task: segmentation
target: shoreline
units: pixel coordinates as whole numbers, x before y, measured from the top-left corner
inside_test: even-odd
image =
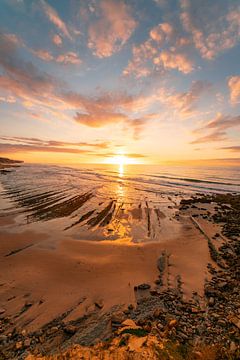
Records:
[[[239,307],[240,301],[237,289],[239,285],[239,229],[240,195],[224,194],[205,194],[177,199],[169,206],[167,202],[159,209],[146,202],[145,208],[129,207],[124,213],[129,212],[134,236],[138,237],[145,222],[146,235],[157,233],[160,241],[132,242],[134,238],[122,237],[119,241],[112,236],[112,223],[119,212],[113,209],[114,215],[109,215],[113,205],[100,210],[88,230],[83,230],[88,218],[68,232],[62,230],[65,222],[55,216],[62,216],[62,212],[71,212],[75,205],[70,201],[65,208],[54,205],[49,213],[53,218],[50,224],[38,222],[21,224],[24,215],[9,214],[0,218],[0,255],[2,259],[0,267],[0,353],[3,359],[24,359],[33,354],[33,359],[42,358],[37,356],[58,352],[58,348],[66,349],[77,344],[84,345],[85,349],[78,347],[78,354],[92,352],[102,356],[103,348],[111,343],[117,355],[123,336],[117,332],[124,326],[124,321],[128,320],[133,322],[124,338],[124,345],[120,348],[121,356],[125,356],[132,341],[145,339],[140,348],[151,351],[152,360],[155,356],[150,346],[145,345],[152,336],[158,347],[164,343],[174,343],[173,347],[184,344],[192,348],[210,344],[221,345],[223,353],[239,354],[239,342],[240,318]],[[43,195],[27,195],[26,202],[27,208],[38,207],[47,200],[47,196],[56,196],[43,193]],[[131,326],[140,328],[140,335],[132,330]],[[96,234],[103,241],[93,241]],[[126,225],[125,218],[121,214],[122,224]],[[91,234],[91,237],[84,239],[84,234]]]

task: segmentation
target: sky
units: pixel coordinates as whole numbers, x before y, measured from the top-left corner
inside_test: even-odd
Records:
[[[43,0],[0,0],[0,155],[29,162],[60,163],[78,164],[83,163],[121,162],[155,164],[166,162],[180,162],[219,159],[240,159],[240,0]]]

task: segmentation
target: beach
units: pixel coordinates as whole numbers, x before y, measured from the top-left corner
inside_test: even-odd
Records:
[[[54,188],[56,177],[50,185],[51,176],[49,167],[44,168],[45,176],[41,178],[41,187],[37,186],[40,180],[26,177],[32,168],[13,168],[7,173],[2,175],[0,233],[0,254],[1,258],[0,273],[1,348],[3,359],[8,357],[25,358],[29,353],[44,354],[56,351],[57,347],[65,348],[71,344],[92,345],[113,336],[116,326],[129,317],[144,324],[152,317],[152,322],[157,321],[159,307],[165,307],[163,325],[174,319],[180,321],[185,310],[191,309],[188,318],[195,323],[200,315],[207,311],[210,297],[210,310],[218,301],[215,296],[205,294],[214,274],[221,271],[222,283],[227,275],[227,285],[232,281],[234,286],[240,285],[236,277],[232,279],[226,254],[231,250],[233,254],[237,251],[230,242],[239,239],[239,223],[235,222],[236,230],[223,232],[224,220],[219,221],[217,217],[222,211],[231,212],[234,205],[239,210],[239,195],[234,194],[207,192],[197,195],[193,190],[186,192],[181,189],[157,191],[144,184],[145,188],[129,181],[125,183],[121,174],[107,182],[99,178],[104,176],[100,171],[97,179],[88,171],[58,168],[65,180],[67,171],[77,178],[78,183],[72,182],[68,189],[64,181]],[[198,337],[194,326],[184,332],[182,325],[180,334],[176,333],[178,340],[192,341]],[[221,341],[227,334],[218,329],[215,335],[215,325],[211,332],[204,335],[202,341]],[[228,315],[238,318],[238,306],[234,291],[226,286],[225,290],[233,296]],[[111,193],[104,199],[103,190],[111,187]],[[36,166],[34,171],[38,173],[43,169]],[[234,331],[239,331],[236,325],[232,324]],[[172,302],[176,303],[172,309]]]

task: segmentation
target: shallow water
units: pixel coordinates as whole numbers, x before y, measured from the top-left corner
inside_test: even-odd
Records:
[[[78,239],[93,240],[109,240],[130,239],[135,242],[158,241],[169,232],[170,220],[171,222],[171,233],[178,230],[178,226],[174,217],[177,206],[182,198],[197,193],[220,192],[240,192],[240,167],[199,167],[173,166],[169,167],[157,166],[142,166],[86,165],[71,167],[52,165],[24,164],[1,176],[2,192],[1,190],[0,216],[15,215],[17,226],[28,226],[28,228],[52,231],[59,234],[63,233]]]

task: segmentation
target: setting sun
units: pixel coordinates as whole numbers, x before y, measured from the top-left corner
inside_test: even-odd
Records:
[[[121,166],[126,165],[133,164],[137,164],[137,161],[136,163],[135,159],[129,157],[123,154],[117,154],[119,155],[115,155],[108,159],[107,160],[105,163],[117,165]]]

